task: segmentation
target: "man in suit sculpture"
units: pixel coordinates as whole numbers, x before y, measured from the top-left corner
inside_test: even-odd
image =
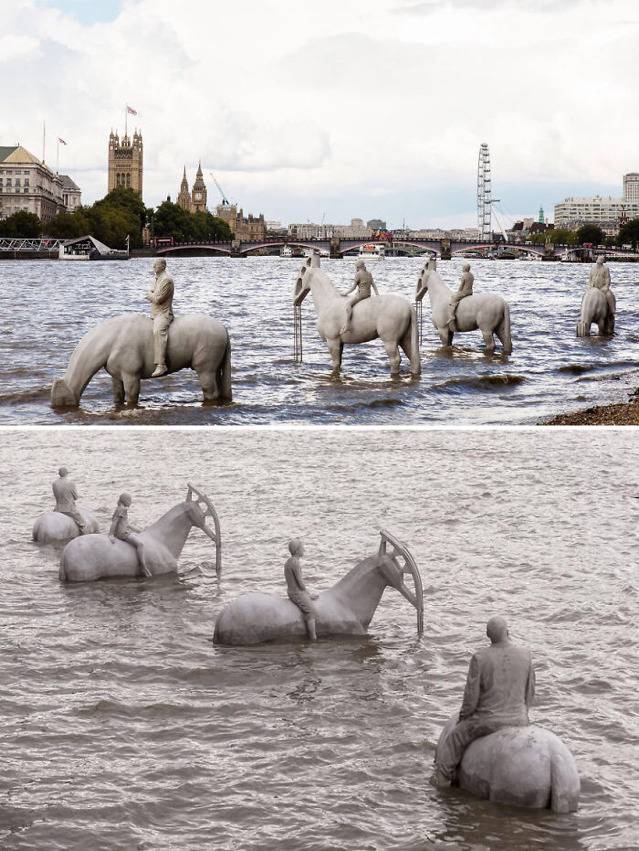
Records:
[[[68,478],[68,469],[65,467],[61,467],[58,472],[59,478],[52,483],[52,489],[56,502],[54,511],[64,514],[72,518],[78,527],[82,535],[85,529],[85,523],[79,511],[76,506],[76,502],[78,495],[76,487],[73,481]]]
[[[436,766],[431,782],[437,786],[449,786],[454,779],[466,747],[474,740],[508,726],[525,726],[529,724],[528,709],[534,699],[535,677],[529,648],[516,646],[510,639],[506,621],[500,617],[493,617],[487,624],[486,633],[491,642],[490,646],[479,650],[471,658],[464,695],[458,722],[438,748],[435,760]]]
[[[174,292],[174,282],[166,270],[166,260],[159,259],[154,262],[155,284],[150,288],[145,297],[151,304],[151,316],[153,320],[154,359],[155,369],[150,377],[158,377],[167,373],[166,354],[168,343],[168,329],[174,318],[172,310],[172,304]]]

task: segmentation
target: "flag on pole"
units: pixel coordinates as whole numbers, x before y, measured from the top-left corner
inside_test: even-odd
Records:
[[[63,139],[59,137],[58,138],[58,143],[60,143],[66,146],[67,146],[67,142]]]
[[[137,111],[129,106],[128,104],[127,106],[127,114],[137,116]]]

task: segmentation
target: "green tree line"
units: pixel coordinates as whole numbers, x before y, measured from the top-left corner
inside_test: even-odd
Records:
[[[62,239],[72,239],[90,234],[113,249],[126,248],[126,240],[129,235],[131,248],[142,247],[142,233],[144,226],[148,223],[154,236],[172,237],[176,242],[224,239],[232,239],[232,233],[227,223],[209,213],[190,213],[167,200],[156,209],[146,208],[142,200],[133,189],[117,188],[91,206],[84,206],[73,212],[61,212],[46,224],[33,214],[22,211],[0,221],[0,237],[23,238],[46,236]]]

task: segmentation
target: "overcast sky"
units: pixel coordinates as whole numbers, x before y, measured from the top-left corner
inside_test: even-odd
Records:
[[[621,174],[639,168],[639,2],[633,0],[283,0],[3,0],[0,57],[3,85],[0,145],[19,143],[41,156],[43,118],[47,124],[47,161],[55,165],[55,136],[62,136],[69,144],[61,149],[61,168],[80,184],[87,203],[106,193],[108,135],[111,128],[123,130],[125,102],[136,108],[145,143],[145,200],[150,206],[177,194],[184,164],[192,181],[200,157],[209,186],[209,207],[218,200],[208,172],[213,170],[228,196],[249,211],[283,221],[347,222],[353,217],[386,219],[391,226],[474,225],[477,157],[481,141],[490,145],[495,193],[507,218],[536,214],[540,204],[552,215],[552,204],[570,194],[621,194]]]

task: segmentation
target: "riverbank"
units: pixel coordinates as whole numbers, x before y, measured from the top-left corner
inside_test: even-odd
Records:
[[[639,425],[639,388],[627,402],[597,406],[570,413],[559,415],[547,420],[540,421],[539,425],[563,426],[570,425],[633,426]]]

